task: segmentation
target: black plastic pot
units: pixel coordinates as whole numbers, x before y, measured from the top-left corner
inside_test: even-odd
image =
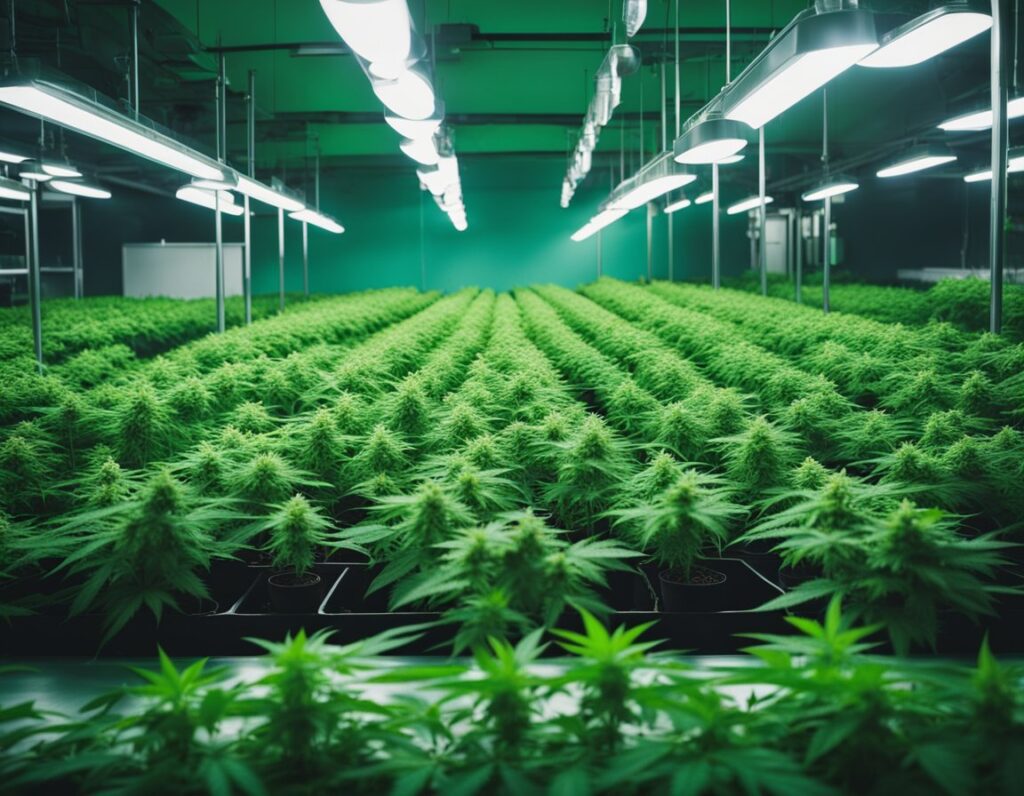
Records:
[[[280,572],[267,577],[267,586],[271,605],[276,612],[292,614],[303,613],[316,613],[323,598],[323,581],[319,575],[311,572],[298,575],[292,572]]]
[[[668,612],[703,612],[723,610],[727,579],[726,573],[704,566],[694,566],[689,577],[684,579],[682,575],[667,571],[659,571],[658,578],[662,599],[662,610]]]

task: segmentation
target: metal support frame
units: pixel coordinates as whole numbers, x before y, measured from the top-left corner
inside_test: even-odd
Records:
[[[77,198],[73,198],[71,203],[72,211],[73,281],[74,296],[77,300],[82,298],[84,294],[84,278],[82,248],[82,233],[81,204]]]
[[[653,230],[653,218],[656,211],[655,205],[649,202],[646,206],[646,227],[647,249],[647,265],[646,269],[647,277],[647,281],[651,282],[653,278],[653,242],[652,238]]]
[[[250,200],[246,194],[243,198],[244,219],[243,280],[243,292],[245,325],[252,324],[252,248]],[[247,108],[247,175],[251,178],[255,178],[255,70],[249,70],[248,77]]]
[[[990,205],[990,331],[994,334],[1001,334],[1002,327],[1003,276],[1006,257],[1006,237],[1008,133],[1007,109],[1008,95],[1008,47],[1004,46],[1012,39],[1009,28],[1010,15],[1009,0],[992,0],[991,61],[991,96],[993,115],[991,142],[991,163],[992,175]]]
[[[222,334],[226,328],[224,259],[222,214],[221,205],[221,191],[215,190],[215,235],[216,251],[215,274],[215,296],[217,331]],[[224,163],[226,151],[226,57],[221,53],[219,59],[219,65],[216,83],[216,99],[217,157],[219,162]]]
[[[766,297],[768,293],[767,278],[767,256],[766,239],[767,211],[765,202],[766,198],[766,176],[764,124],[759,131],[759,203],[758,224],[759,228],[758,241],[758,248],[761,294]]]
[[[802,211],[798,208],[795,215],[795,246],[796,262],[795,267],[796,271],[795,276],[795,301],[802,304],[802,278],[804,251],[803,230],[803,216]]]
[[[28,288],[35,355],[39,372],[42,373],[44,364],[43,357],[41,315],[41,287],[39,233],[39,200],[40,188],[38,183],[33,182],[29,185],[31,194],[26,230],[27,234],[28,264]]]
[[[225,296],[224,252],[222,222],[221,201],[221,191],[215,191],[215,230],[216,252],[216,283],[215,287],[217,332],[223,333],[226,327]]]
[[[278,249],[279,271],[279,311],[283,312],[285,308],[285,248],[284,225],[284,210],[278,207]]]
[[[596,246],[597,244],[597,277],[599,280],[602,276],[602,230],[598,230],[596,237],[597,239]]]
[[[310,294],[309,287],[309,254],[308,231],[308,222],[302,221],[302,245],[303,267],[303,288],[304,298],[308,299]]]
[[[138,120],[140,116],[140,88],[139,65],[139,26],[140,0],[136,0],[132,5],[131,12],[132,42],[132,105],[135,119]]]
[[[830,312],[830,285],[831,259],[831,229],[832,197],[826,197],[824,203],[822,236],[824,244],[823,275],[823,312],[827,314]]]
[[[675,0],[674,39],[674,107],[675,137],[678,138],[681,132],[681,88],[680,55],[679,0]],[[675,223],[670,214],[669,223],[669,281],[674,281],[674,262],[675,258],[674,245],[674,231]]]
[[[720,289],[720,208],[719,185],[719,166],[716,162],[712,167],[712,190],[713,194],[712,209],[713,218],[712,223],[712,285],[715,290]]]

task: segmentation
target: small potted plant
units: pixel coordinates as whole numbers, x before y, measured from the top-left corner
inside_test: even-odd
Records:
[[[265,549],[271,558],[275,572],[268,577],[268,588],[271,605],[277,613],[313,613],[322,599],[323,583],[321,578],[314,570],[317,548],[327,542],[330,522],[301,495],[296,495],[276,508],[265,526],[268,540]]]

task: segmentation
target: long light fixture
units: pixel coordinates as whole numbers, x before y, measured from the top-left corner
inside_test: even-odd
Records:
[[[741,162],[745,159],[745,155],[741,154],[736,154],[722,159],[721,158],[718,162],[719,165],[730,165]]]
[[[248,195],[252,199],[277,208],[289,213],[298,212],[304,208],[304,204],[297,199],[242,175],[238,175],[235,190],[244,195]]]
[[[45,182],[53,179],[52,175],[46,172],[39,160],[24,160],[19,166],[19,178],[30,180],[37,182]]]
[[[4,149],[0,149],[0,162],[14,164],[19,164],[29,159],[28,156],[23,155]]]
[[[410,57],[413,48],[412,23],[406,0],[321,0],[321,6],[332,25],[351,50],[370,64],[375,74],[386,77],[393,77]]]
[[[608,208],[601,211],[570,237],[573,242],[583,241],[607,226],[621,218],[629,212],[625,209],[616,209]]]
[[[642,26],[645,20],[647,13],[647,0],[624,0],[623,5],[623,19],[625,26],[626,37],[631,37],[635,36]]]
[[[991,14],[981,12],[970,2],[950,2],[934,8],[887,33],[881,40],[879,48],[860,61],[861,66],[876,68],[906,67],[919,64],[944,52],[990,29],[992,25]]]
[[[992,109],[987,109],[964,114],[947,120],[940,124],[939,128],[949,132],[970,132],[991,129],[993,121]],[[1015,119],[1024,116],[1024,96],[1009,100],[1007,104],[1007,119]]]
[[[205,190],[188,185],[177,190],[175,198],[212,210],[217,210],[217,197],[214,191]],[[230,192],[220,191],[220,211],[229,215],[236,216],[244,214],[244,208],[234,204],[234,200]]]
[[[727,215],[734,215],[753,210],[761,206],[761,200],[759,196],[753,196],[731,206],[727,209]],[[770,196],[765,196],[764,203],[766,205],[773,203],[774,199]]]
[[[6,199],[18,201],[29,201],[31,198],[31,193],[22,183],[5,177],[0,177],[0,199]]]
[[[433,137],[443,121],[443,114],[424,119],[408,119],[389,113],[385,113],[385,122],[406,139],[415,140],[429,139]]]
[[[31,115],[73,130],[195,177],[215,179],[222,177],[222,171],[214,161],[193,151],[168,136],[154,130],[137,121],[54,84],[36,80],[31,80],[0,86],[0,103]]]
[[[307,223],[318,227],[334,234],[340,234],[345,231],[343,226],[333,218],[310,208],[305,208],[296,212],[289,213],[289,217],[295,220]]]
[[[69,178],[73,179],[82,177],[81,172],[68,164],[57,162],[44,160],[40,162],[42,170],[53,177],[60,178]]]
[[[56,178],[49,182],[47,187],[66,194],[88,198],[99,199],[110,199],[112,195],[110,191],[81,182]]]
[[[711,115],[695,121],[674,141],[674,159],[681,164],[699,165],[721,163],[732,158],[747,146],[750,139],[751,129],[746,123],[721,117],[716,115]]]
[[[898,157],[887,166],[877,171],[877,178],[889,178],[901,176],[918,172],[956,161],[958,157],[946,147],[935,145],[926,145],[913,148]]]
[[[829,178],[824,182],[816,186],[803,194],[801,198],[805,202],[811,202],[820,201],[851,192],[859,188],[859,184],[851,178],[837,175]]]
[[[690,207],[693,203],[690,199],[683,198],[665,206],[663,212],[666,214],[671,214]]]
[[[697,175],[678,168],[673,162],[672,153],[665,152],[657,156],[634,176],[622,182],[613,193],[608,205],[611,209],[622,209],[631,210],[641,206],[658,197],[696,181]]]
[[[423,165],[429,166],[436,165],[440,158],[437,147],[432,138],[423,138],[419,139],[404,139],[400,142],[399,146],[402,152],[413,160]]]
[[[843,8],[833,11],[809,9],[798,15],[726,89],[723,108],[725,117],[758,129],[863,59],[879,46],[873,13],[857,8]]]
[[[714,191],[707,191],[699,195],[698,195],[694,201],[695,205],[701,205],[709,203],[713,201],[714,197]]]
[[[425,120],[434,116],[436,108],[436,99],[432,85],[428,77],[419,70],[411,69],[402,72],[393,79],[373,81],[373,90],[382,104],[396,115],[411,120]]]
[[[1015,173],[1024,172],[1024,147],[1014,147],[1009,150],[1008,155],[1008,160],[1007,173]],[[989,170],[981,171],[966,175],[963,178],[965,182],[970,183],[988,181],[992,180],[992,172],[990,168]]]

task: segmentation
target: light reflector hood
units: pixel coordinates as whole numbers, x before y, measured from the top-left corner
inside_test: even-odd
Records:
[[[344,232],[344,227],[338,222],[332,218],[324,214],[310,208],[306,208],[296,212],[290,213],[289,217],[295,220],[304,222],[318,227],[334,234],[340,234]]]
[[[802,195],[802,200],[806,202],[814,202],[848,193],[858,189],[859,185],[856,181],[849,177],[841,175],[834,175]]]
[[[883,36],[879,47],[860,62],[861,66],[876,68],[906,67],[922,63],[990,29],[993,21],[989,14],[980,12],[966,2],[951,2],[936,7],[889,32]]]
[[[613,193],[608,206],[613,209],[624,209],[629,210],[639,207],[656,198],[693,182],[697,179],[697,175],[676,166],[670,152],[664,152],[642,168],[637,174],[621,183]]]
[[[913,148],[902,154],[895,159],[888,165],[877,172],[878,178],[889,178],[901,176],[937,167],[957,160],[956,155],[947,147],[939,145],[926,145]]]
[[[747,146],[751,136],[751,129],[746,123],[716,116],[712,116],[695,122],[676,139],[673,146],[674,158],[677,162],[690,165],[719,163],[734,156]]]

